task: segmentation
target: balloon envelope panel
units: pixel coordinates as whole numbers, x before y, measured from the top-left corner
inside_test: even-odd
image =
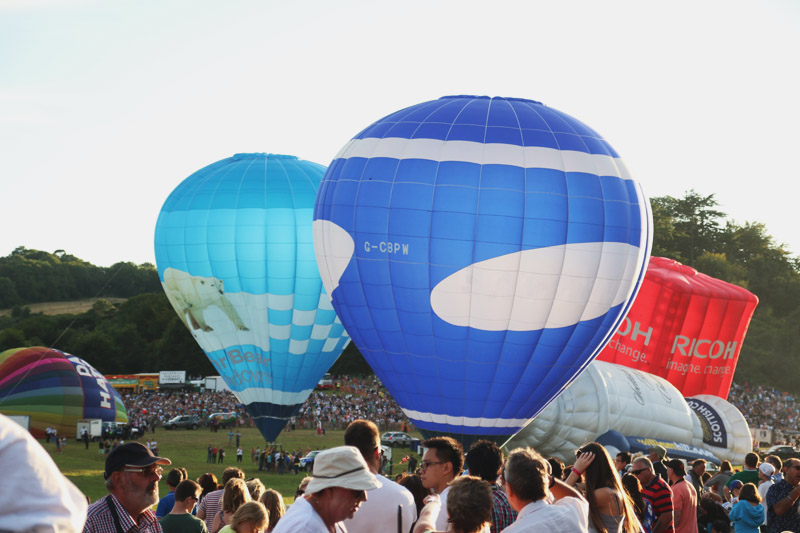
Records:
[[[626,436],[639,435],[655,439],[664,439],[690,445],[695,444],[702,446],[702,441],[696,442],[694,431],[695,417],[679,391],[664,379],[647,373],[610,363],[594,361],[575,381],[507,443],[509,450],[518,447],[532,447],[545,456],[555,455],[566,461],[574,460],[576,449],[611,430]],[[702,434],[698,426],[698,438]]]
[[[537,102],[520,99],[456,96],[418,104],[383,118],[361,132],[344,147],[330,165],[321,184],[314,213],[314,242],[321,273],[336,310],[361,352],[407,414],[424,433],[501,439],[516,432],[582,370],[619,324],[641,279],[649,252],[651,223],[648,202],[614,150],[603,138],[578,120]]]
[[[156,264],[169,301],[226,382],[246,408],[267,440],[272,441],[295,413],[350,340],[324,291],[314,256],[311,230],[314,201],[325,167],[290,156],[270,154],[238,154],[201,169],[182,182],[167,199],[160,213],[155,232]]]
[[[36,438],[44,438],[47,426],[56,429],[59,435],[75,437],[77,420],[88,418],[97,418],[110,422],[128,422],[128,417],[121,397],[100,372],[80,358],[61,351],[43,347],[31,347],[6,350],[0,354],[0,412],[6,415],[26,415],[30,417],[30,431]]]
[[[641,289],[624,321],[597,359],[638,369],[665,378],[686,396],[706,394],[727,398],[743,341],[758,302],[757,297],[743,288],[701,273],[694,269],[668,258],[652,257]]]

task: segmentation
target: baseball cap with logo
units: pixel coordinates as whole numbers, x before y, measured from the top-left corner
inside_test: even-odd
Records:
[[[111,477],[112,473],[121,469],[127,466],[134,467],[145,467],[154,464],[167,465],[171,465],[171,460],[156,456],[148,448],[141,444],[136,442],[119,445],[110,452],[105,465],[104,479]]]

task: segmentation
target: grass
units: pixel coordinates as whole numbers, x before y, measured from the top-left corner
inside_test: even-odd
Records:
[[[123,298],[106,297],[108,298],[92,298],[72,301],[54,302],[47,302],[30,304],[26,304],[22,306],[30,309],[31,313],[35,314],[40,313],[47,315],[78,314],[86,312],[90,310],[96,301],[103,299],[108,301],[113,304],[118,304],[127,300]],[[5,316],[10,314],[13,309],[0,309],[0,316]]]
[[[237,466],[243,469],[247,479],[258,477],[267,488],[273,488],[282,494],[287,505],[292,503],[297,486],[304,475],[302,471],[298,474],[288,473],[281,475],[274,472],[260,472],[250,459],[250,447],[263,447],[265,442],[256,428],[243,428],[241,442],[244,458],[242,463],[236,463],[235,441],[229,445],[227,431],[211,432],[206,428],[195,430],[178,430],[168,431],[158,427],[156,432],[140,439],[142,443],[154,437],[158,444],[159,455],[171,459],[172,465],[186,468],[191,479],[196,479],[205,472],[212,472],[220,479],[225,467]],[[106,455],[98,453],[98,443],[90,443],[88,451],[83,443],[71,439],[61,454],[55,454],[55,444],[40,442],[50,454],[62,472],[93,502],[107,494],[102,477]],[[313,430],[298,430],[279,434],[278,442],[288,451],[300,448],[305,455],[306,450],[318,450],[343,445],[343,431],[329,431],[319,438]],[[225,464],[206,464],[208,444],[226,449]],[[393,475],[405,470],[405,464],[399,464],[404,455],[411,453],[408,448],[395,448],[392,455]],[[169,492],[163,479],[159,488],[161,497]],[[421,438],[418,433],[412,432],[412,437]],[[165,467],[165,472],[172,467]]]

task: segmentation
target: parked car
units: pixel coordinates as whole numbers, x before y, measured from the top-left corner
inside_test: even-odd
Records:
[[[198,416],[194,415],[179,415],[169,420],[164,426],[165,429],[170,430],[179,428],[183,428],[195,430],[199,428],[200,422]]]
[[[333,389],[334,386],[331,374],[326,373],[323,377],[318,383],[317,387],[315,387],[319,390],[326,390]]]
[[[800,458],[800,450],[792,446],[786,445],[776,445],[769,448],[765,451],[760,454],[762,457],[766,457],[768,455],[776,455],[783,461],[790,458]]]
[[[392,447],[402,446],[403,447],[410,446],[413,437],[412,437],[406,433],[400,432],[385,432],[381,437],[381,444],[383,444]]]
[[[309,468],[313,463],[315,456],[321,452],[321,450],[313,450],[315,451],[310,451],[307,455],[299,459],[300,468],[306,471],[309,471]]]

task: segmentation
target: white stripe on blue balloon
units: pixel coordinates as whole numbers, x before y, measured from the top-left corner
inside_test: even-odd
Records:
[[[444,414],[428,413],[402,408],[403,411],[410,419],[424,422],[456,426],[457,427],[477,427],[494,428],[498,427],[517,428],[522,428],[531,420],[527,418],[506,419],[500,418],[482,418],[455,416]]]
[[[578,172],[606,176],[618,177],[627,180],[632,179],[622,160],[605,155],[533,146],[522,146],[496,143],[486,144],[468,141],[445,141],[433,139],[378,138],[352,139],[337,155],[335,159],[364,158],[421,159],[439,162],[448,161],[465,162],[484,165],[489,164],[507,165],[525,168],[543,168],[571,172]]]

